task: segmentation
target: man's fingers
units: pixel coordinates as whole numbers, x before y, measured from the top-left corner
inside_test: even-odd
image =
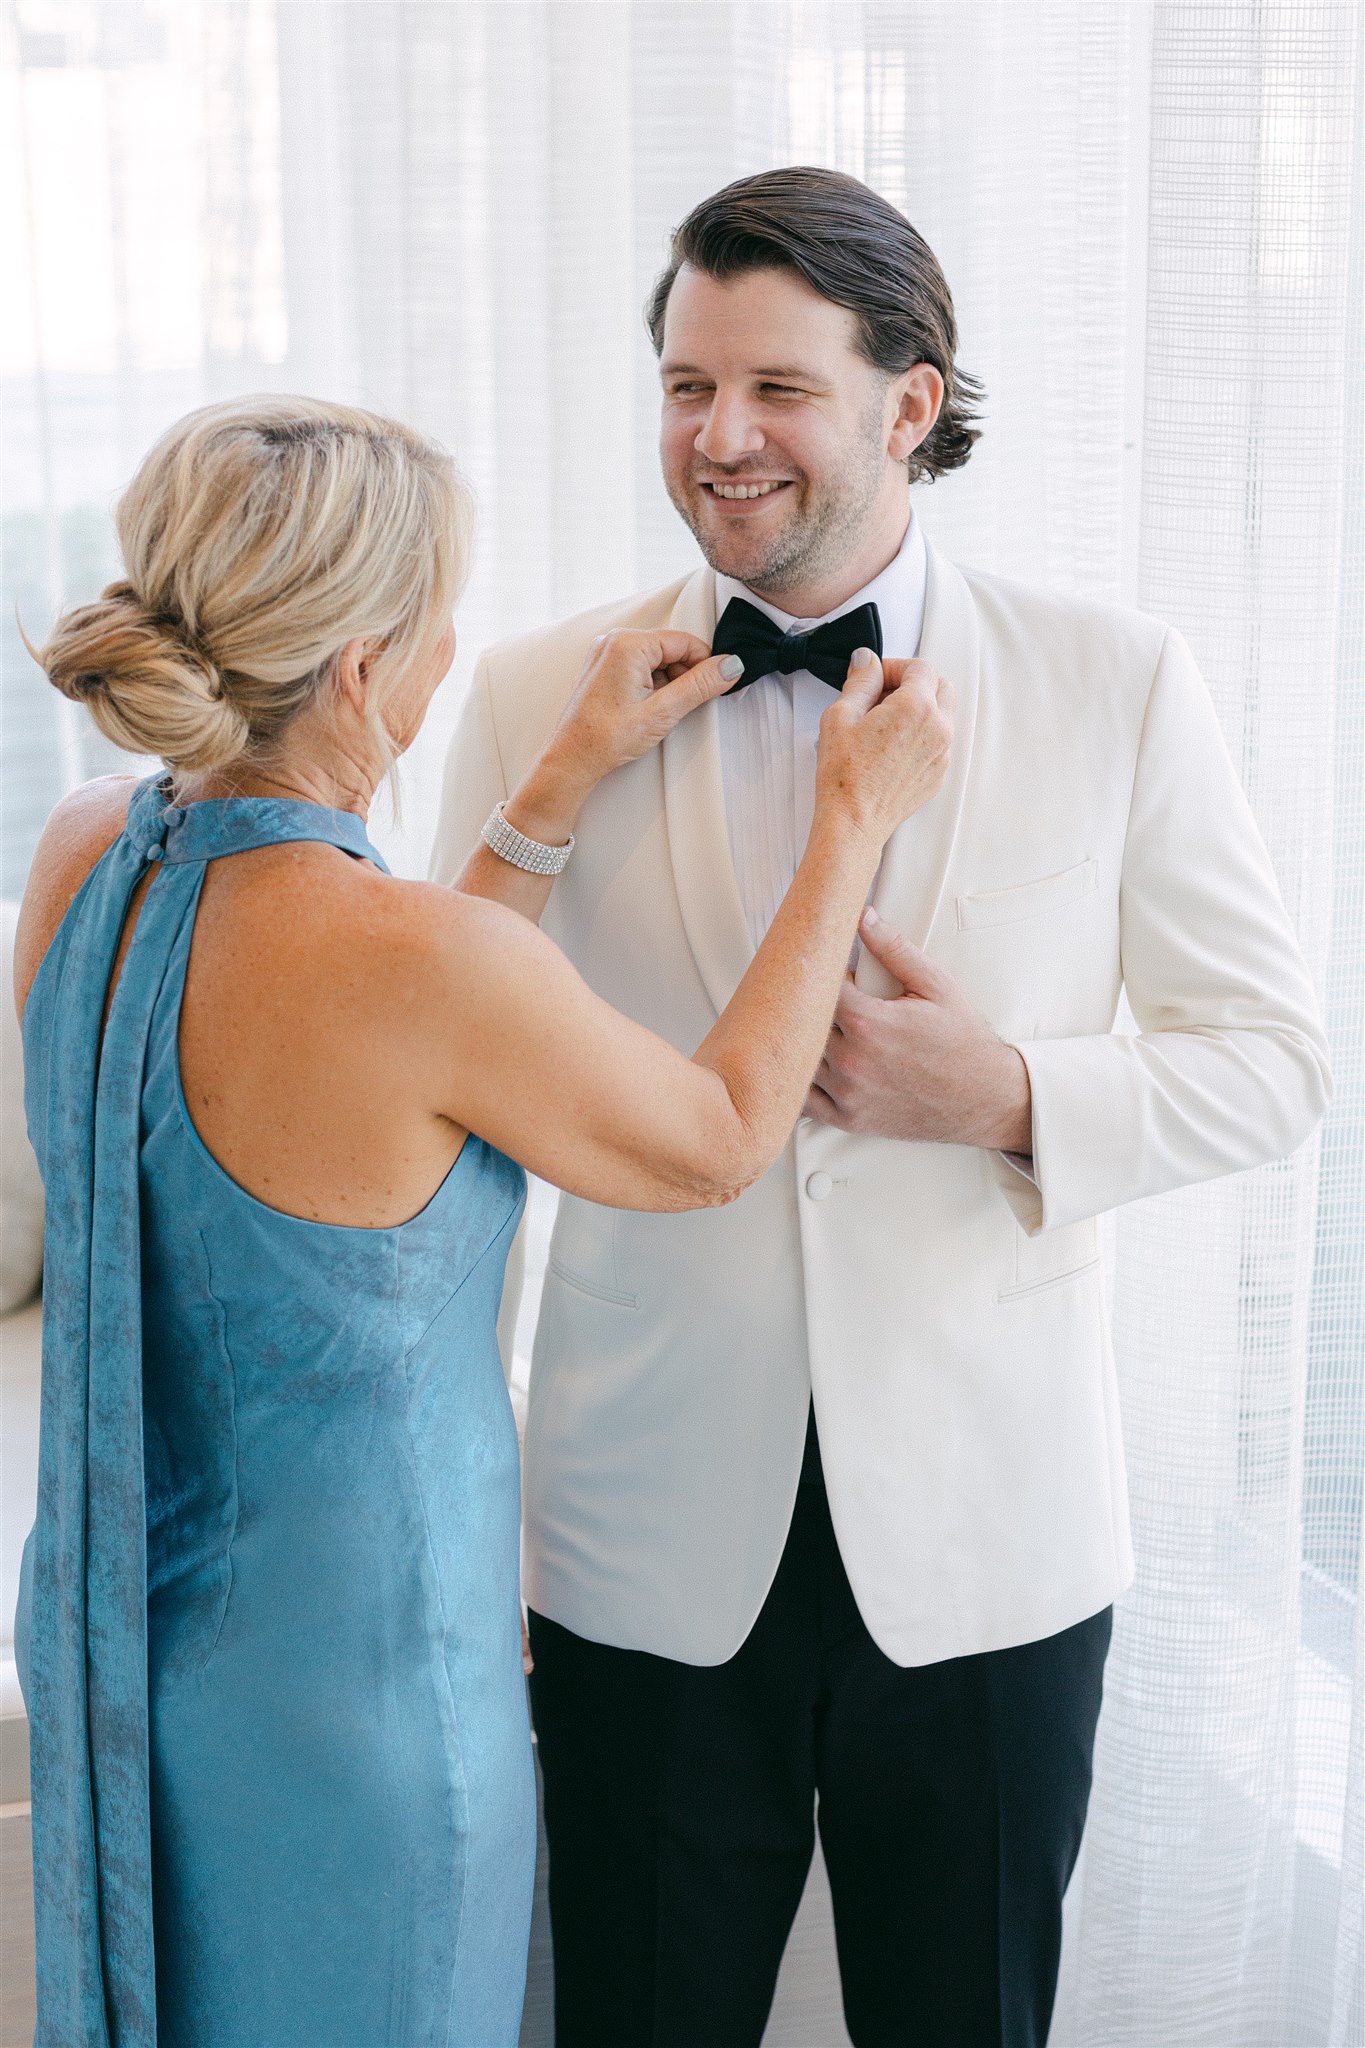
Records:
[[[940,993],[944,983],[942,973],[924,953],[883,921],[870,904],[863,913],[859,928],[859,934],[865,947],[901,984],[908,993],[930,996]]]
[[[818,1085],[812,1084],[807,1096],[803,1114],[811,1120],[824,1124],[837,1125],[840,1119],[840,1113],[836,1104]]]
[[[833,1028],[842,1034],[846,1020],[852,1018],[866,1017],[875,1009],[881,999],[870,996],[858,986],[851,975],[843,982],[837,1002]]]
[[[863,991],[859,990],[854,979],[854,969],[851,965],[846,971],[831,1024],[830,1040],[843,1036],[846,1018],[857,1011],[858,1005],[867,1001]]]

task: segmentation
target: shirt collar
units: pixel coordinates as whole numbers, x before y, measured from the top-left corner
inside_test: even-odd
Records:
[[[731,599],[739,596],[759,609],[785,632],[794,628],[805,632],[866,602],[877,604],[881,619],[884,652],[891,657],[908,658],[916,653],[921,635],[925,605],[928,567],[925,541],[912,507],[906,532],[896,557],[866,586],[819,619],[794,618],[736,580],[717,573],[715,581],[717,618]]]

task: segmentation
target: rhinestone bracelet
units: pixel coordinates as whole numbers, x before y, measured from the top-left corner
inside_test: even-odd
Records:
[[[504,804],[500,802],[494,808],[482,830],[483,841],[499,858],[528,873],[554,877],[562,873],[574,848],[575,838],[571,835],[567,844],[556,846],[537,841],[521,833],[506,819]]]

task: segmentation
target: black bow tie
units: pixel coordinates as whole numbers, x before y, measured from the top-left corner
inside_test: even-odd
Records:
[[[782,632],[764,612],[741,598],[732,598],[715,626],[712,655],[737,654],[744,660],[745,672],[728,695],[771,673],[811,672],[835,690],[843,688],[852,654],[860,647],[869,647],[880,656],[883,646],[879,612],[875,603],[865,603],[807,632]]]

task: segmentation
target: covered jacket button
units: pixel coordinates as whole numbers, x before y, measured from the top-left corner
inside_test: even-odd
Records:
[[[805,1189],[809,1198],[814,1201],[822,1201],[831,1193],[833,1185],[832,1177],[825,1171],[817,1171],[810,1174],[805,1183]]]

